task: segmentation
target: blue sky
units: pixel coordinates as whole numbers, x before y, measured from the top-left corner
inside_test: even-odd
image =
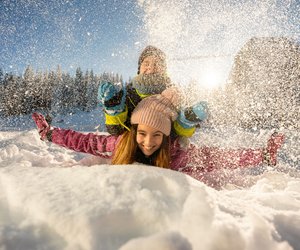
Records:
[[[229,0],[224,2],[217,1],[171,0],[36,0],[0,0],[0,67],[7,71],[22,73],[27,65],[32,65],[35,70],[55,69],[57,65],[61,65],[63,70],[72,74],[79,65],[84,70],[93,69],[96,74],[106,71],[121,73],[125,79],[136,74],[138,56],[142,49],[149,44],[155,45],[165,51],[169,59],[169,74],[176,80],[184,82],[190,80],[185,76],[192,75],[196,77],[209,71],[214,73],[223,71],[222,80],[227,74],[234,55],[247,40],[254,36],[290,36],[299,40],[300,34],[300,0],[271,0],[259,1],[247,0],[237,1]],[[215,62],[201,60],[201,55]],[[171,60],[182,57],[183,61]],[[222,57],[222,55],[231,55],[231,57]],[[190,71],[194,67],[195,75]],[[189,58],[200,58],[196,61]],[[216,54],[219,61],[214,60]]]
[[[59,63],[65,71],[72,72],[79,66],[84,70],[93,69],[97,74],[106,71],[112,71],[120,73],[126,76],[134,76],[136,73],[138,53],[142,46],[142,24],[141,11],[135,1],[103,0],[94,1],[90,0],[81,1],[63,0],[42,0],[38,1],[26,0],[1,0],[0,15],[1,24],[0,29],[0,43],[1,67],[8,71],[23,71],[26,65],[30,64],[36,69],[42,70],[47,69],[55,69]]]

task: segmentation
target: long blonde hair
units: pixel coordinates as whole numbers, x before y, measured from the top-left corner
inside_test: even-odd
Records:
[[[137,129],[137,125],[132,125],[130,130],[123,133],[121,138],[117,144],[114,152],[112,158],[112,165],[116,165],[131,164],[137,160],[135,159],[138,146],[136,141]],[[154,166],[165,168],[169,168],[170,162],[170,136],[164,135],[162,144],[155,157],[153,161]]]

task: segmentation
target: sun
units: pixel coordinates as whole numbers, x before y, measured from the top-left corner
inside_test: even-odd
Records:
[[[217,65],[212,64],[210,65],[206,65],[196,72],[194,72],[194,76],[200,86],[206,89],[210,89],[211,90],[219,87],[225,84],[228,72],[223,68],[222,68]]]
[[[189,71],[189,75],[190,79],[197,83],[200,87],[209,90],[213,90],[220,87],[224,86],[228,77],[230,71],[231,65],[230,61],[226,58],[210,58],[205,60],[195,60],[191,61],[185,65],[185,69]]]
[[[187,85],[191,84],[191,82],[206,90],[213,90],[221,87],[221,88],[225,86],[231,69],[231,61],[227,58],[211,58],[204,60],[189,60],[182,62],[172,64],[171,69],[172,75],[174,79],[183,85]]]
[[[209,89],[213,89],[218,87],[222,85],[224,81],[224,77],[221,73],[216,70],[209,69],[205,71],[204,71],[199,78],[199,81],[200,85],[204,87]]]

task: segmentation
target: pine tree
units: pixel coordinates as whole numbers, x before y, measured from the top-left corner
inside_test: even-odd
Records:
[[[4,93],[5,89],[4,82],[4,74],[2,68],[0,68],[0,116],[4,115],[4,105],[5,107],[4,98]]]
[[[42,104],[42,108],[48,111],[51,109],[51,105],[52,91],[53,85],[51,85],[51,83],[48,71],[45,71],[43,74],[42,80],[43,82],[43,87],[41,88]]]
[[[97,102],[98,89],[101,80],[111,81],[115,83],[118,82],[123,81],[122,75],[112,73],[104,73],[99,76],[93,74],[93,70],[87,70],[84,76],[80,68],[77,68],[75,77],[71,77],[69,73],[64,73],[58,64],[56,71],[44,72],[40,71],[34,72],[32,66],[28,65],[25,70],[23,76],[18,76],[11,73],[4,74],[2,69],[0,69],[0,116],[3,115],[8,116],[13,115],[28,114],[36,110],[43,110],[53,116],[59,113],[63,113],[76,110],[78,108],[85,111],[90,111],[97,107],[98,101]]]
[[[6,74],[4,81],[4,86],[5,86],[3,94],[3,101],[2,110],[4,115],[7,116],[23,114],[24,112],[23,101],[23,97],[22,93],[20,96],[19,92],[21,88],[22,79],[10,73],[11,74]]]
[[[75,80],[74,93],[74,107],[79,108],[81,104],[82,84],[83,79],[82,74],[83,74],[80,67],[79,66],[76,70]]]
[[[98,89],[100,82],[97,78],[96,74],[95,76],[92,69],[90,73],[91,85],[91,109],[97,108],[96,107],[98,103]]]
[[[62,76],[62,104],[64,111],[65,112],[69,112],[71,111],[73,107],[74,99],[73,89],[74,87],[73,80],[69,73],[64,73]]]
[[[43,79],[43,75],[41,71],[37,71],[34,78],[34,85],[32,89],[33,104],[32,109],[35,110],[41,109],[43,106],[43,90],[44,84]]]
[[[24,72],[22,85],[21,89],[25,92],[19,94],[23,95],[22,112],[23,114],[27,114],[31,112],[33,108],[34,102],[33,87],[34,89],[34,72],[32,67],[30,66],[32,65],[28,65]]]
[[[56,75],[54,72],[52,75],[53,85],[52,98],[51,109],[51,113],[54,114],[61,113],[63,109],[62,96],[63,93],[62,92],[63,83],[62,78],[62,71],[60,66],[58,66],[56,71]]]
[[[93,71],[91,70],[89,74],[87,75],[86,76],[88,80],[87,89],[87,98],[86,111],[90,111],[96,107],[97,103],[97,99],[98,85],[95,78]]]
[[[87,110],[89,98],[88,93],[88,88],[90,80],[90,78],[89,71],[87,70],[84,77],[83,76],[82,86],[81,99],[81,103],[80,107],[83,111]]]
[[[4,82],[4,73],[2,68],[0,68],[0,83],[1,87]]]

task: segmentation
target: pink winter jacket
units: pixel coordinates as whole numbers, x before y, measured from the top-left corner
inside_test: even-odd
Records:
[[[203,181],[203,173],[223,168],[251,167],[260,164],[263,160],[263,153],[262,149],[240,149],[236,150],[232,149],[228,150],[214,147],[204,147],[198,148],[194,145],[190,145],[188,149],[182,149],[177,140],[171,142],[171,158],[170,169],[185,173],[199,180]],[[107,135],[98,135],[91,133],[86,134],[67,129],[54,128],[52,134],[52,142],[56,144],[73,150],[79,152],[87,153],[104,158],[111,158],[113,152],[120,137],[121,136]]]
[[[91,133],[86,134],[78,132],[71,130],[62,129],[58,128],[54,128],[52,134],[52,142],[56,144],[73,150],[79,152],[87,153],[104,158],[111,158],[112,154],[115,149],[117,143],[121,136],[111,135],[98,135]],[[188,160],[186,151],[182,150],[179,145],[176,139],[171,145],[171,159],[170,168],[174,170],[178,170],[185,167]]]

